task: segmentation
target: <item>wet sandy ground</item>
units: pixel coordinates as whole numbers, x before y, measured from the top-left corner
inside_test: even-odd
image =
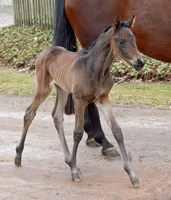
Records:
[[[126,173],[123,169],[122,160],[107,160],[101,153],[101,147],[95,148],[91,148],[85,145],[86,133],[79,146],[77,159],[78,165],[82,172],[80,183],[73,183],[71,180],[70,169],[65,163],[60,143],[50,114],[54,104],[54,101],[46,101],[38,110],[37,115],[30,128],[27,137],[23,156],[22,167],[18,168],[14,165],[15,149],[20,137],[22,129],[23,116],[26,108],[31,102],[33,98],[24,98],[12,96],[8,96],[0,94],[0,200],[28,200],[32,199],[51,200],[57,199],[61,200],[74,199],[91,200],[98,199],[125,200],[171,200],[171,111],[163,110],[159,110],[147,107],[119,106],[112,107],[116,117],[122,129],[124,135],[127,152],[133,157],[132,165],[133,169],[140,181],[140,189],[133,188]],[[70,150],[72,146],[72,134],[74,127],[74,116],[65,116],[65,132]],[[101,118],[103,127],[107,138],[116,146],[117,150],[119,150],[117,145],[105,121]]]

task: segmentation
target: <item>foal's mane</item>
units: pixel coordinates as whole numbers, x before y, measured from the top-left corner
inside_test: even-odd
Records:
[[[85,54],[89,53],[89,52],[95,45],[102,37],[113,25],[108,26],[106,29],[103,30],[103,31],[97,39],[93,42],[88,50],[87,50],[83,48],[81,52]]]

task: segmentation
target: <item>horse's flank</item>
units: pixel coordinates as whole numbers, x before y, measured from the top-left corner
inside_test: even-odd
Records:
[[[148,1],[142,0],[124,0],[120,1],[116,0],[104,0],[106,1],[98,0],[85,1],[79,0],[66,0],[65,5],[65,10],[68,18],[81,44],[84,48],[88,49],[93,41],[97,38],[103,29],[112,23],[114,17],[120,16],[123,21],[127,19],[134,14],[136,15],[136,24],[132,30],[136,38],[138,49],[143,53],[149,56],[159,60],[167,62],[171,62],[171,55],[170,51],[171,41],[171,1],[165,0],[152,0]]]

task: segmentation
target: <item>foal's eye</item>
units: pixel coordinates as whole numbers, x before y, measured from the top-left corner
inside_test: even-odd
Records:
[[[124,39],[120,38],[117,39],[120,45],[123,45],[125,41]]]

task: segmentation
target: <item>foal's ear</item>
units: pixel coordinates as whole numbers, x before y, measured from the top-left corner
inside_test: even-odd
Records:
[[[113,27],[114,31],[120,27],[120,21],[119,16],[115,18],[114,21]]]
[[[125,22],[124,21],[124,26],[130,28],[132,28],[134,26],[135,20],[135,16],[134,14],[132,18]]]

